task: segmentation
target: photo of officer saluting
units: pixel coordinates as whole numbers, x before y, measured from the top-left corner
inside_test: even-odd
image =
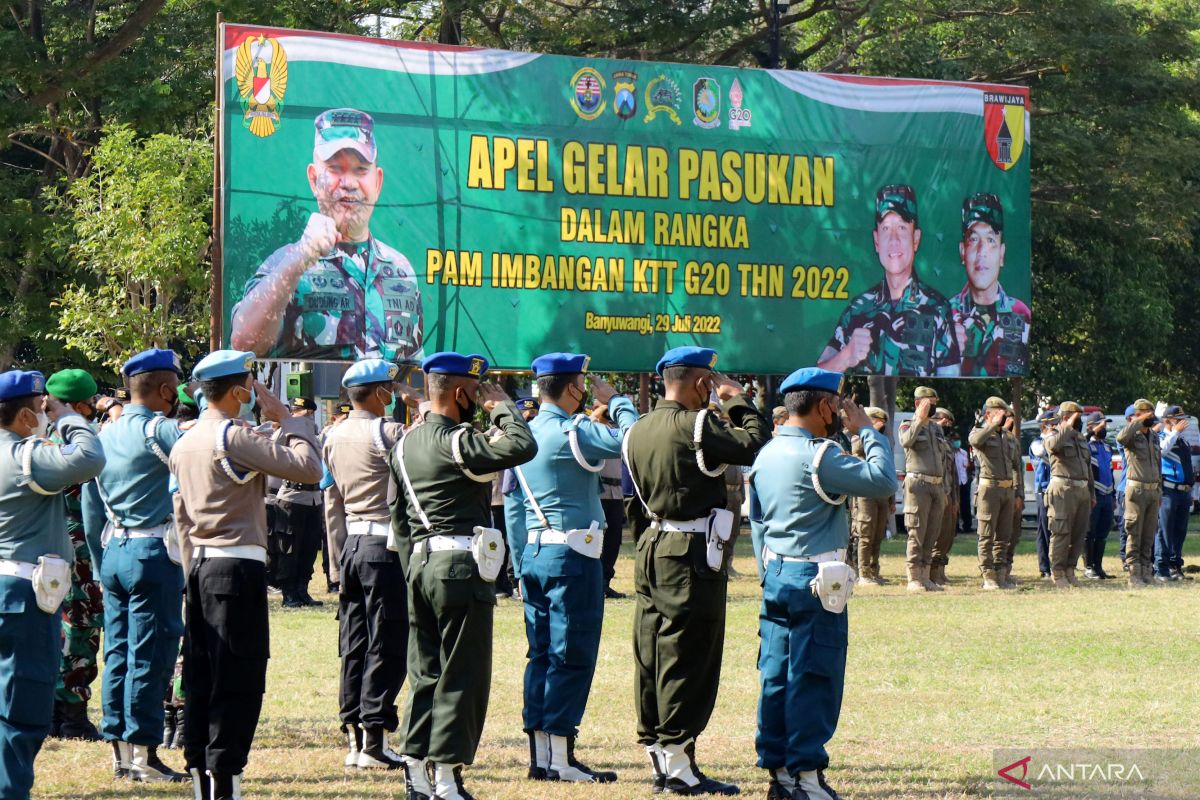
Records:
[[[313,159],[307,169],[308,181],[318,206],[298,241],[286,244],[266,259],[247,283],[243,297],[233,310],[231,340],[233,349],[250,350],[260,357],[326,360],[381,358],[391,361],[418,361],[422,354],[422,309],[415,273],[405,256],[372,236],[368,226],[383,185],[384,171],[377,163],[377,147],[372,116],[353,108],[326,110],[316,117]]]
[[[821,354],[817,366],[830,371],[909,376],[956,376],[959,368],[959,348],[954,333],[950,306],[944,296],[917,278],[913,263],[921,240],[915,192],[910,185],[894,184],[882,187],[876,195],[873,240],[885,276],[879,284],[851,300],[841,315],[831,338]]]

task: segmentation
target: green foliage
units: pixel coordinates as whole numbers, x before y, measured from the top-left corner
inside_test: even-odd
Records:
[[[55,301],[59,312],[57,336],[90,359],[115,369],[132,354],[148,347],[170,347],[191,354],[206,346],[209,325],[207,295],[209,278],[208,249],[211,202],[212,150],[208,141],[161,134],[140,141],[129,127],[107,128],[100,144],[92,151],[90,173],[67,184],[61,196],[49,198],[51,208],[61,207],[58,241],[64,255],[88,280],[68,284]]]

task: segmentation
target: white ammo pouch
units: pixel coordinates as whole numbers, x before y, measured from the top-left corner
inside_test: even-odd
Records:
[[[529,486],[521,468],[516,466],[514,470],[522,489],[542,527],[535,540],[542,544],[565,544],[571,549],[588,558],[599,559],[603,549],[603,532],[599,527],[599,522],[593,520],[588,529],[571,529],[564,531],[559,531],[553,528]],[[534,533],[530,533],[530,541],[535,541]]]
[[[720,571],[724,563],[726,549],[733,532],[734,513],[724,508],[716,508],[710,512],[706,534],[706,560],[709,568],[715,571]]]
[[[849,599],[852,595],[857,576],[853,568],[842,561],[826,561],[818,564],[818,573],[811,583],[811,592],[818,598],[825,609],[833,613],[844,613]]]
[[[474,526],[470,549],[481,577],[488,582],[494,582],[504,565],[505,557],[504,535],[497,529],[481,526]],[[408,475],[404,459],[404,449],[407,436],[403,436],[397,444],[397,459],[406,492],[420,519],[422,527],[429,532],[433,532],[431,523],[419,502]],[[388,547],[394,551],[399,549],[389,526]],[[457,443],[460,432],[456,432],[454,441],[455,461],[459,461]],[[459,467],[471,478],[478,481],[478,477],[467,472],[460,462]],[[463,428],[459,431],[464,434],[467,430]],[[433,537],[448,539],[457,537]]]
[[[71,567],[65,560],[55,555],[40,556],[37,564],[34,568],[31,579],[38,607],[47,614],[57,614],[71,586]]]

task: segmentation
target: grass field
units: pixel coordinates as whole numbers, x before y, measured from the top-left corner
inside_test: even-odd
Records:
[[[1200,704],[1194,672],[1200,661],[1200,581],[1132,591],[1117,579],[1057,593],[1038,580],[1032,540],[1021,543],[1015,573],[1023,585],[1016,591],[985,593],[978,588],[973,536],[959,536],[949,569],[951,585],[945,593],[908,596],[903,586],[903,541],[885,542],[882,572],[893,582],[887,587],[861,587],[850,604],[851,633],[845,703],[840,727],[829,748],[833,761],[828,777],[846,799],[987,798],[996,790],[992,749],[1018,747],[1200,748]],[[503,600],[497,608],[491,706],[477,763],[466,771],[467,787],[481,800],[541,800],[650,798],[649,772],[634,732],[631,640],[632,600],[608,602],[596,682],[579,739],[578,756],[594,766],[620,771],[620,782],[610,786],[568,786],[526,782],[526,740],[520,729],[525,642],[520,604]],[[403,797],[402,775],[346,772],[337,721],[337,627],[329,595],[324,609],[272,612],[272,658],[266,700],[244,785],[246,798],[314,800]],[[701,767],[714,777],[739,782],[746,796],[765,797],[766,773],[755,767],[754,737],[757,694],[757,620],[760,592],[756,579],[731,580],[721,692],[712,722],[698,746]],[[191,797],[188,789],[113,781],[107,746],[49,740],[39,759],[34,798]],[[617,588],[629,592],[632,586],[631,546],[627,545],[618,566]],[[735,566],[746,575],[755,573],[747,536],[743,536]],[[1122,576],[1110,539],[1108,570]],[[182,768],[179,751],[165,751],[165,761]],[[1187,547],[1193,562],[1200,553],[1194,532]]]

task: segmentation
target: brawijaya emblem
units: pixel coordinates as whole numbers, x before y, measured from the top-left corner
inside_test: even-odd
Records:
[[[986,149],[993,163],[1001,169],[1007,171],[1017,164],[1024,150],[1025,138],[1026,101],[1024,95],[996,92],[984,92],[984,135]]]
[[[248,38],[238,47],[235,58],[235,73],[244,114],[244,124],[254,136],[266,137],[275,133],[279,121],[288,79],[288,67],[286,54],[278,39],[260,36]]]
[[[682,100],[681,90],[677,84],[665,75],[658,75],[647,84],[645,92],[645,99],[647,110],[643,122],[648,123],[655,119],[658,113],[662,113],[668,116],[674,124],[680,125],[681,121],[677,112]]]
[[[594,120],[603,113],[607,102],[604,98],[605,81],[598,71],[590,67],[583,67],[572,78],[573,96],[571,100],[571,105],[580,117],[587,120]]]

